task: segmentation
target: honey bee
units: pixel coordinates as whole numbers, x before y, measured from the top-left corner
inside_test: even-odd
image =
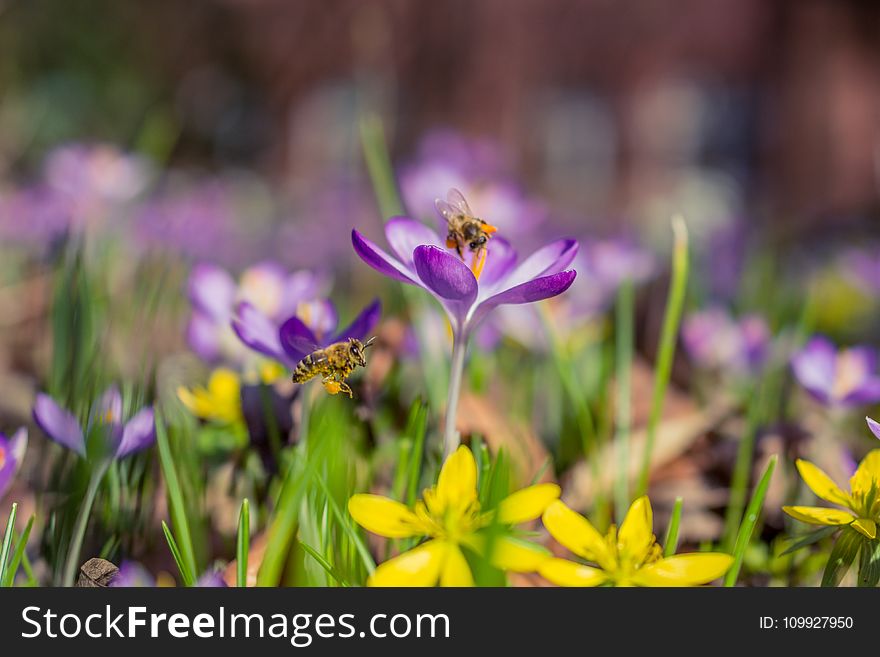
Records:
[[[446,248],[455,248],[460,258],[464,261],[463,251],[467,248],[472,254],[471,270],[478,279],[486,260],[486,245],[491,236],[498,231],[496,227],[475,216],[461,192],[453,188],[448,191],[446,201],[435,199],[435,206],[438,211],[447,221],[448,231],[446,239]]]
[[[318,348],[300,360],[295,369],[292,378],[293,382],[302,384],[317,376],[322,376],[322,384],[329,394],[333,395],[342,392],[353,398],[352,390],[345,380],[357,366],[366,367],[365,351],[373,344],[375,337],[363,342],[354,338],[334,343],[324,348]]]

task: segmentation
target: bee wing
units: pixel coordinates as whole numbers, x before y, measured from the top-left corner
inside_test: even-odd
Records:
[[[471,217],[475,216],[461,192],[455,188],[451,188],[447,194],[447,203],[456,210],[458,214],[463,214],[466,216]]]
[[[435,208],[448,223],[452,223],[459,212],[452,206],[448,203],[439,198],[435,200]]]

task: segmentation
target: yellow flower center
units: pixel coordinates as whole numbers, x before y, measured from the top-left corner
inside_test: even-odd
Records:
[[[597,562],[617,586],[628,586],[632,584],[632,578],[636,571],[646,565],[656,562],[662,558],[662,549],[656,541],[656,537],[652,535],[650,544],[634,552],[618,540],[618,528],[612,524],[605,536],[606,552]]]
[[[414,510],[417,516],[424,526],[425,533],[429,536],[446,540],[453,543],[461,543],[462,539],[472,534],[487,524],[487,517],[480,512],[480,502],[474,497],[468,500],[441,500],[437,494],[436,486],[424,491],[423,497],[424,501],[417,502]]]

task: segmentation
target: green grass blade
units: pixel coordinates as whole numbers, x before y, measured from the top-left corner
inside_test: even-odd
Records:
[[[617,474],[614,493],[615,503],[615,512],[618,522],[622,521],[630,503],[629,490],[629,447],[632,417],[631,380],[634,340],[634,288],[631,281],[626,280],[619,289],[616,307],[616,349],[615,354],[617,391],[616,395],[614,447],[617,461]]]
[[[327,502],[331,512],[345,533],[355,546],[358,553],[363,563],[369,574],[372,574],[376,570],[376,565],[365,543],[362,538],[354,527],[353,522],[350,517],[343,513],[333,496],[326,482],[319,474],[313,472],[313,477],[317,482],[326,496]]]
[[[15,531],[14,529],[18,506],[18,503],[13,503],[6,527],[2,543],[0,546],[0,582],[5,580],[8,563],[8,559],[12,541]]]
[[[752,466],[754,446],[764,400],[762,388],[754,394],[749,403],[745,432],[739,443],[731,483],[729,500],[725,515],[725,522],[722,537],[722,549],[729,552],[732,548],[736,537],[736,530],[741,522]]]
[[[176,541],[167,523],[163,520],[162,525],[163,532],[182,579],[185,586],[190,587],[195,581],[195,577],[194,573],[190,572],[182,558],[180,550]]]
[[[35,515],[31,515],[24,530],[18,539],[12,556],[7,566],[5,575],[0,580],[0,587],[10,587],[14,585],[14,580],[26,548],[35,519]]]
[[[672,222],[674,241],[670,288],[661,331],[649,420],[647,428],[647,437],[643,453],[636,497],[644,495],[647,490],[651,457],[659,424],[661,419],[666,392],[669,383],[687,287],[689,265],[688,238],[687,227],[682,217],[676,215]]]
[[[768,464],[751,498],[737,536],[733,555],[734,562],[724,579],[724,586],[732,588],[735,584],[748,546],[759,516],[777,461],[777,454],[769,458]]]
[[[345,579],[319,552],[309,545],[300,541],[299,544],[307,554],[313,558],[327,573],[329,575],[343,587],[349,587],[350,585]]]
[[[838,526],[828,526],[799,537],[792,537],[793,543],[779,555],[780,557],[788,555],[803,548],[816,543],[829,536],[840,529]]]
[[[257,575],[257,587],[274,587],[279,585],[292,543],[297,531],[299,506],[304,492],[304,480],[303,469],[299,465],[300,459],[295,457],[292,461],[282,485],[275,513],[267,531],[267,541],[265,553]]]
[[[360,120],[360,136],[364,157],[380,211],[384,219],[403,214],[403,209],[397,188],[382,124],[380,118],[375,115],[369,115]]]
[[[185,500],[169,443],[164,420],[157,408],[155,415],[155,424],[158,450],[162,472],[166,484],[172,523],[179,538],[180,555],[188,573],[195,577],[199,571],[196,560],[186,510]]]
[[[674,555],[678,546],[680,525],[683,501],[681,497],[676,497],[672,511],[664,543],[664,557],[668,557]]]
[[[236,559],[237,573],[237,587],[246,587],[250,541],[250,521],[249,502],[248,498],[244,498],[241,505],[237,541],[237,555]]]
[[[409,462],[409,478],[407,486],[407,503],[410,507],[414,505],[419,493],[419,484],[422,467],[425,440],[427,431],[428,409],[426,404],[421,401],[414,421],[411,435],[413,442]]]

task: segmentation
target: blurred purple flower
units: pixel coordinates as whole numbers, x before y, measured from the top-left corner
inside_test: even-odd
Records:
[[[657,263],[653,254],[629,240],[622,238],[587,241],[576,263],[584,282],[579,287],[584,289],[573,296],[580,307],[585,311],[594,313],[599,310],[604,310],[613,300],[624,281],[628,280],[637,285],[649,279],[656,273]]]
[[[849,407],[873,403],[880,401],[880,379],[876,372],[877,361],[876,354],[871,348],[862,346],[845,349],[838,351],[833,343],[825,337],[815,336],[792,358],[792,366],[795,376],[801,385],[815,398],[824,404],[834,407]]]
[[[769,328],[762,317],[755,315],[748,315],[736,320],[722,307],[712,307],[687,316],[682,327],[682,337],[684,345],[692,359],[701,367],[744,374],[755,373],[761,369],[769,354],[771,335]]]
[[[13,191],[0,197],[0,240],[7,245],[11,243],[44,248],[60,238],[69,231],[71,224],[71,211],[70,204],[56,192],[44,186],[39,186]]]
[[[194,586],[198,588],[224,588],[228,587],[222,575],[219,571],[207,571],[197,580]]]
[[[0,500],[10,487],[13,479],[21,465],[27,448],[28,436],[26,428],[20,428],[8,440],[4,434],[0,433]]]
[[[880,293],[880,248],[875,248],[871,250],[859,248],[848,251],[841,258],[843,266],[853,279],[869,293],[874,294]]]
[[[866,417],[866,419],[868,426],[874,435],[880,440],[880,424],[876,421],[869,417]]]
[[[147,448],[155,442],[155,425],[152,407],[146,407],[138,411],[125,423],[122,419],[122,398],[117,388],[110,388],[101,397],[92,412],[84,430],[77,418],[69,411],[60,406],[48,395],[41,393],[37,395],[33,410],[33,416],[36,423],[51,440],[75,452],[83,458],[87,457],[86,435],[96,426],[105,426],[108,430],[108,452],[112,459],[120,459]]]
[[[110,587],[129,588],[151,588],[156,586],[156,580],[143,565],[135,561],[125,560],[120,564],[118,572],[109,585]]]
[[[264,262],[244,270],[237,283],[225,269],[206,263],[196,265],[191,272],[188,284],[188,295],[194,309],[187,328],[187,337],[191,348],[206,361],[214,363],[221,361],[240,366],[247,366],[250,356],[232,330],[232,322],[237,304],[247,303],[267,321],[277,325],[296,312],[313,313],[317,324],[335,322],[335,317],[324,317],[329,312],[319,299],[326,291],[327,283],[325,277],[306,271],[289,272],[274,262]]]
[[[496,236],[489,244],[486,264],[479,281],[468,266],[447,250],[439,236],[424,224],[405,217],[393,217],[385,226],[386,238],[397,257],[391,256],[355,230],[351,231],[353,247],[363,261],[381,273],[397,280],[424,288],[434,296],[446,310],[452,324],[455,340],[467,341],[472,331],[496,307],[503,304],[520,304],[534,302],[561,294],[572,284],[576,275],[575,270],[566,270],[576,255],[578,246],[575,240],[565,239],[554,242],[540,249],[517,266],[517,254],[505,239]]]
[[[44,164],[45,180],[50,187],[71,199],[79,214],[86,214],[100,209],[101,204],[126,202],[132,200],[145,189],[150,180],[150,167],[142,157],[123,152],[109,144],[68,144],[51,151]]]
[[[232,322],[233,329],[243,343],[253,350],[292,368],[306,355],[314,350],[349,338],[364,339],[377,323],[381,314],[381,303],[376,299],[360,313],[348,326],[337,333],[338,317],[334,307],[330,301],[320,301],[305,307],[310,312],[304,312],[302,308],[279,324],[248,302],[238,304],[236,315]]]
[[[401,169],[399,179],[404,204],[411,215],[421,219],[438,219],[433,205],[438,190],[459,189],[478,214],[510,237],[523,237],[546,219],[548,211],[544,204],[527,196],[506,172],[502,155],[497,145],[487,140],[468,139],[451,131],[437,131],[428,134],[421,143],[415,160]]]

